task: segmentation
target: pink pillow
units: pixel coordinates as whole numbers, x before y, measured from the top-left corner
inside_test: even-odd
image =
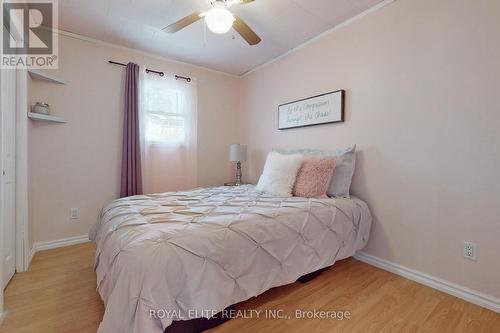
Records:
[[[335,157],[306,156],[297,175],[297,176],[293,190],[293,195],[303,197],[322,197],[326,196],[326,192],[335,166]]]

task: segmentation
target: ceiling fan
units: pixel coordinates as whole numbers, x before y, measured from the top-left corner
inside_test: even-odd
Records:
[[[195,12],[162,29],[163,30],[169,33],[174,33],[203,18],[208,27],[212,32],[220,34],[227,33],[232,27],[251,45],[256,45],[262,40],[241,18],[231,13],[228,9],[232,4],[247,4],[256,0],[207,0],[209,4],[212,8],[204,12]]]

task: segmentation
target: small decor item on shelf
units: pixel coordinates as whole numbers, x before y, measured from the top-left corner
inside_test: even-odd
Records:
[[[241,170],[241,162],[245,162],[247,158],[247,145],[233,144],[230,147],[230,161],[237,162],[236,178],[235,181],[234,185],[237,186],[241,185],[241,179],[242,175]]]
[[[32,108],[32,112],[38,113],[40,114],[49,115],[50,111],[49,104],[44,102],[36,102],[36,103]]]

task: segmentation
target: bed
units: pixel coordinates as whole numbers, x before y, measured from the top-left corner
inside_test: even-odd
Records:
[[[371,223],[371,216],[366,204],[358,199],[279,197],[258,193],[252,186],[201,188],[189,191],[135,196],[115,200],[102,210],[99,220],[90,233],[90,237],[97,245],[95,268],[97,276],[97,289],[107,307],[98,332],[105,333],[141,332],[162,333],[174,322],[184,321],[210,316],[232,305],[258,295],[271,288],[294,282],[300,277],[332,265],[338,260],[349,257],[367,244]]]

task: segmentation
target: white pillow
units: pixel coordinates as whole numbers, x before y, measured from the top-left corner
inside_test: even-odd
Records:
[[[276,149],[273,151],[283,154],[296,154],[313,155],[332,156],[336,158],[335,168],[327,192],[328,196],[333,197],[350,198],[350,187],[355,167],[356,151],[356,145],[352,145],[354,146],[343,149],[339,149],[334,151],[328,151],[313,149],[308,149],[286,150]]]
[[[270,152],[267,156],[263,172],[256,187],[256,191],[283,197],[291,197],[293,186],[295,182],[297,174],[301,166],[303,159],[302,155],[298,154],[293,154],[283,155],[276,152]]]

